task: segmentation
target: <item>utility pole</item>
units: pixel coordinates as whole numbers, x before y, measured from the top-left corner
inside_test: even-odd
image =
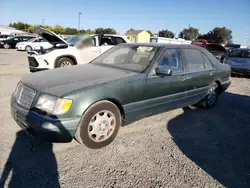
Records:
[[[78,31],[80,31],[80,15],[83,13],[79,12],[78,15]]]
[[[44,17],[42,20],[42,26],[44,26]]]

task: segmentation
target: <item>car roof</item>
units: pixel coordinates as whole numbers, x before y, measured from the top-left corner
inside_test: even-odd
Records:
[[[166,48],[164,47],[171,48],[183,48],[198,49],[202,49],[202,48],[198,46],[194,46],[190,44],[174,44],[158,43],[122,43],[117,45],[122,46],[148,46],[160,48]]]

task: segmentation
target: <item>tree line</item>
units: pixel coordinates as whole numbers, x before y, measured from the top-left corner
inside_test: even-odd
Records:
[[[178,36],[179,38],[183,38],[186,40],[205,39],[209,41],[209,42],[218,43],[232,43],[232,31],[229,29],[225,27],[216,27],[212,29],[212,30],[205,34],[200,34],[198,28],[190,27],[189,28],[185,28],[180,32]],[[21,30],[28,32],[33,33],[35,27],[43,27],[56,33],[57,34],[73,35],[80,34],[97,34],[102,33],[113,34],[117,34],[116,30],[112,28],[97,28],[94,30],[88,29],[84,30],[84,29],[78,31],[76,28],[72,28],[68,27],[65,28],[59,25],[52,26],[44,25],[45,26],[39,25],[31,25],[26,23],[20,22],[16,22],[14,23],[10,23],[9,26]],[[158,32],[158,36],[161,37],[171,38],[175,38],[175,33],[167,29],[163,29]],[[149,35],[153,36],[153,34],[150,30],[146,30],[151,34]]]
[[[190,27],[189,28],[185,28],[180,32],[178,36],[179,38],[183,38],[186,40],[204,39],[207,40],[212,43],[232,43],[233,41],[232,32],[231,30],[226,28],[227,27],[216,27],[212,29],[212,30],[205,34],[200,34],[198,28]],[[175,36],[175,35],[172,31],[165,29],[167,30],[160,30],[159,32],[159,36],[161,37],[174,38]]]

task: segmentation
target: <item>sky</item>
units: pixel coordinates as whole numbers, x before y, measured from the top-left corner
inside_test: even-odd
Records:
[[[118,32],[123,34],[128,30],[132,28],[137,29],[142,29],[151,30],[154,34],[163,29],[168,29],[174,32],[177,36],[181,30],[190,26],[198,28],[200,33],[204,34],[216,27],[226,27],[232,30],[233,38],[233,43],[238,43],[250,45],[250,0],[174,0],[158,0],[154,1],[150,0],[90,0],[43,0],[39,1],[29,0],[0,0],[0,25],[7,25],[11,23],[20,21],[31,24],[41,24],[44,18],[44,24],[53,26],[57,24],[66,27],[71,27],[78,28],[78,13],[81,12],[80,20],[80,27],[83,29],[94,29],[100,27],[109,27],[113,28]]]

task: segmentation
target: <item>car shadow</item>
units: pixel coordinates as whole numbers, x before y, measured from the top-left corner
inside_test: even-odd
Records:
[[[52,143],[48,143],[43,141],[37,138],[33,138],[28,135],[25,131],[21,130],[16,133],[16,139],[12,147],[12,149],[6,162],[0,180],[0,188],[4,187],[4,185],[9,175],[11,174],[11,179],[10,179],[8,187],[18,188],[21,187],[28,187],[32,188],[37,187],[35,188],[42,187],[60,187],[59,180],[58,182],[57,162],[52,150]]]
[[[182,152],[212,177],[226,187],[250,187],[250,117],[250,96],[240,95],[226,92],[221,95],[218,102],[214,108],[208,109],[198,109],[192,110],[189,108],[184,108],[184,113],[169,121],[167,128],[174,141]]]
[[[0,177],[0,188],[1,188],[8,184],[8,187],[15,188],[25,187],[26,188],[38,188],[51,187],[55,188],[60,187],[57,162],[56,158],[53,152],[53,146],[52,142],[48,142],[39,137],[24,129],[22,129],[16,133],[16,138],[6,163],[5,164],[2,174]],[[61,123],[59,123],[58,128],[62,131],[66,131]],[[11,175],[11,178],[7,178]]]

